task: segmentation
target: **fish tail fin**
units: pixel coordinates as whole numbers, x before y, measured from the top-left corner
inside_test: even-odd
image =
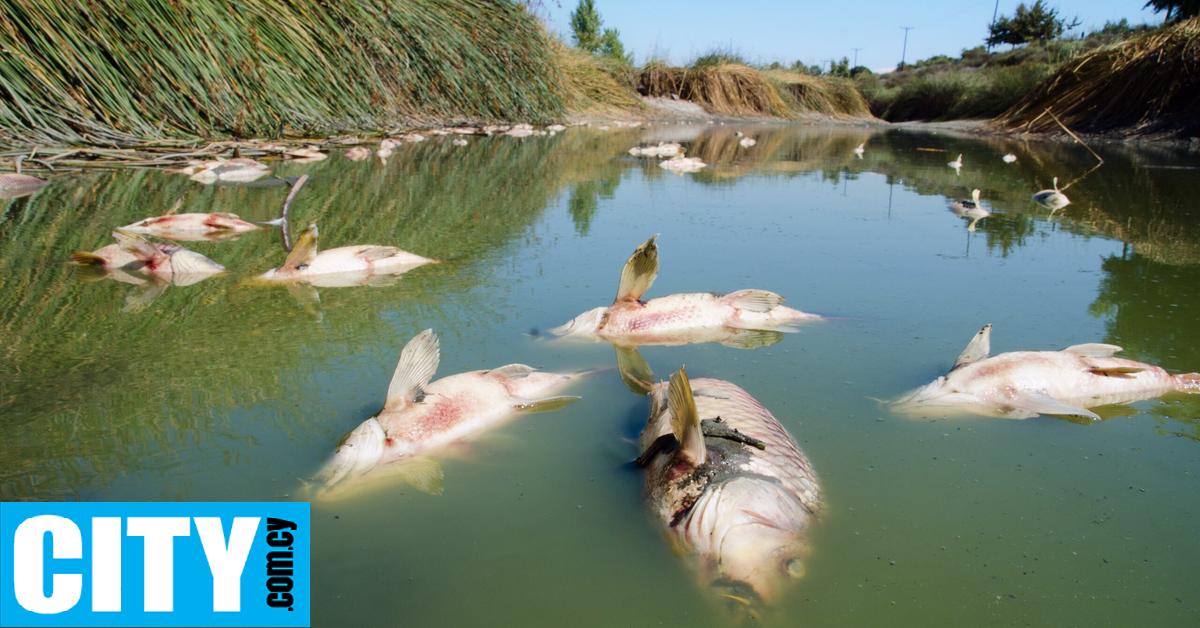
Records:
[[[740,310],[745,310],[760,313],[765,313],[784,302],[785,298],[778,294],[764,290],[748,289],[734,292],[724,296],[722,300]]]
[[[707,454],[699,417],[690,383],[684,368],[682,367],[672,375],[668,386],[667,403],[671,413],[672,430],[680,446],[680,454],[693,466],[699,466],[705,462]]]
[[[105,267],[108,261],[103,257],[90,252],[79,251],[71,254],[72,261],[81,266],[88,266]]]
[[[168,259],[167,255],[158,249],[142,236],[124,229],[117,228],[111,234],[122,250],[132,255],[152,268]]]
[[[1192,394],[1200,394],[1200,373],[1188,373],[1175,376],[1176,386],[1179,391]]]
[[[615,303],[637,301],[650,288],[657,276],[659,268],[657,247],[655,243],[658,234],[654,234],[634,251],[623,268]]]

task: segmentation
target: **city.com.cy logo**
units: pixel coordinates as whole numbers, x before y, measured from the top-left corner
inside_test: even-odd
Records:
[[[310,533],[308,503],[0,503],[0,627],[49,626],[293,627],[309,625]]]

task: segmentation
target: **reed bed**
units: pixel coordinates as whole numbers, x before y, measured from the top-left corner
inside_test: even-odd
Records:
[[[801,113],[816,113],[838,118],[871,117],[870,106],[849,79],[823,78],[786,70],[767,70],[762,73],[776,88],[790,108]]]
[[[362,0],[355,2],[327,2],[320,0],[241,0],[234,6],[214,0],[88,0],[0,0],[0,143],[131,145],[165,138],[321,135],[353,130],[380,129],[426,118],[547,121],[564,113],[561,77],[545,32],[523,8],[507,0]]]
[[[653,61],[644,66],[639,77],[638,91],[644,95],[654,97],[672,97],[697,103],[710,113],[737,116],[774,116],[791,119],[795,114],[766,77],[757,70],[741,64],[702,64],[686,68],[672,67]]]
[[[1028,132],[1057,132],[1059,128],[1048,110],[1073,130],[1090,133],[1120,132],[1134,134],[1170,133],[1185,137],[1200,134],[1200,17],[1090,53],[1063,67],[1040,84],[1030,94],[994,120],[1003,128]]]
[[[639,98],[636,89],[637,70],[621,61],[590,54],[555,41],[554,47],[561,69],[566,99],[572,112],[578,114],[602,115],[619,113],[624,114],[643,110],[647,107]]]

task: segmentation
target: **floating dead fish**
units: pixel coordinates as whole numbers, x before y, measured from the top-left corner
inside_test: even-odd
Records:
[[[456,138],[451,141],[452,145],[457,146],[465,146],[469,143],[466,139],[460,138]]]
[[[1057,182],[1059,178],[1053,177],[1053,189],[1042,190],[1034,194],[1031,198],[1038,204],[1054,212],[1067,206],[1071,202],[1067,196],[1058,190]]]
[[[1017,156],[1011,153],[1003,155],[1002,159],[1005,163],[1009,163],[1009,164],[1017,162]]]
[[[253,182],[267,175],[269,171],[255,166],[240,164],[231,164],[227,162],[219,166],[200,170],[191,175],[190,179],[203,184],[211,184],[219,181],[229,183],[236,183]]]
[[[16,173],[6,173],[0,174],[0,199],[14,199],[30,195],[46,187],[49,183],[39,178],[21,173],[21,164],[25,156],[17,156],[15,163]]]
[[[739,141],[739,146],[746,148],[756,145],[757,141],[751,138],[744,138]]]
[[[414,143],[423,141],[427,138],[423,135],[415,133],[403,135],[403,140],[410,143]]]
[[[802,312],[783,306],[784,297],[764,290],[742,290],[729,294],[701,293],[679,294],[656,298],[643,302],[639,300],[656,279],[659,270],[658,249],[653,236],[635,250],[623,268],[617,296],[612,306],[593,309],[550,331],[557,336],[571,335],[604,340],[623,346],[684,344],[698,341],[741,342],[746,332],[766,332],[795,331],[795,325],[802,322],[820,320],[820,316]]]
[[[657,383],[650,395],[650,418],[641,436],[638,464],[645,467],[648,502],[677,555],[683,556],[704,586],[709,588],[735,618],[758,618],[764,607],[779,602],[789,585],[805,574],[804,559],[810,552],[807,531],[819,511],[820,489],[815,471],[795,441],[768,410],[744,390],[727,381],[700,378],[690,382],[682,367],[667,384]]]
[[[390,150],[394,149],[400,145],[400,142],[396,140],[388,138],[384,138],[386,139],[381,140],[379,150]]]
[[[344,154],[345,157],[353,161],[359,161],[367,159],[371,156],[371,150],[365,147],[358,146],[347,150]]]
[[[980,201],[980,189],[973,189],[971,200],[959,200],[952,203],[949,206],[950,211],[960,218],[966,218],[970,220],[968,227],[968,231],[974,232],[978,221],[991,215],[991,213],[983,207]]]
[[[162,278],[174,282],[177,278],[182,285],[196,282],[201,278],[224,272],[225,268],[208,257],[174,244],[151,243],[139,235],[122,229],[117,229],[111,234],[118,243],[105,246],[93,252],[77,252],[72,254],[73,259],[78,265],[113,270],[119,270]],[[186,276],[192,276],[194,280],[189,280]]]
[[[460,373],[431,382],[439,364],[439,343],[432,330],[425,330],[409,341],[403,350],[388,390],[384,408],[376,415],[349,432],[340,442],[332,457],[317,474],[313,486],[317,497],[329,497],[334,488],[341,492],[373,471],[398,474],[417,489],[433,494],[442,493],[442,470],[436,462],[423,456],[493,428],[522,413],[558,410],[579,397],[552,396],[579,376],[544,372],[519,364],[512,364],[495,369]]]
[[[991,325],[987,325],[975,336],[955,362],[949,373],[926,385],[903,395],[892,402],[892,407],[899,412],[920,417],[971,413],[989,417],[1024,419],[1041,414],[1099,420],[1100,416],[1087,409],[1112,404],[1124,404],[1157,397],[1173,391],[1200,393],[1200,373],[1173,375],[1156,366],[1114,357],[1123,348],[1107,344],[1081,344],[1058,351],[1029,351],[1011,352],[989,357]]]
[[[258,276],[260,280],[279,281],[304,281],[316,285],[321,278],[328,276],[337,285],[359,285],[359,279],[377,275],[399,274],[420,266],[437,262],[390,246],[368,245],[346,246],[318,252],[318,228],[312,223],[297,239],[283,265]],[[334,275],[345,275],[339,278]]]
[[[183,213],[147,218],[123,227],[125,231],[164,238],[182,240],[202,240],[217,239],[259,229],[258,225],[244,221],[235,214],[229,213]]]
[[[304,163],[318,161],[326,159],[327,155],[314,147],[309,147],[292,150],[286,153],[286,156],[293,158],[294,161]]]
[[[865,142],[859,145],[852,151],[857,157],[861,159],[865,152]]]
[[[708,166],[699,158],[688,158],[679,156],[659,162],[660,167],[679,174],[694,172],[701,170]]]
[[[684,153],[683,147],[677,143],[668,143],[660,142],[657,146],[635,147],[628,150],[629,154],[634,156],[657,157],[675,157]]]
[[[559,124],[553,124],[546,127],[546,131],[556,132],[560,132],[565,131],[567,127],[563,125]]]

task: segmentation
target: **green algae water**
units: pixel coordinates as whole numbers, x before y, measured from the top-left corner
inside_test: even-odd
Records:
[[[584,400],[552,413],[527,415],[438,455],[445,472],[445,494],[433,497],[396,482],[345,500],[313,503],[313,626],[721,626],[725,623],[647,514],[633,440],[647,419],[646,401],[622,385],[610,344],[550,341],[544,331],[612,300],[623,263],[637,245],[658,232],[662,272],[648,295],[761,288],[785,295],[789,306],[830,317],[756,350],[706,344],[640,349],[659,379],[685,364],[691,376],[732,380],[767,406],[798,441],[819,474],[824,500],[802,577],[764,623],[776,625],[1115,625],[1195,626],[1200,617],[1200,396],[1174,395],[1101,411],[1104,421],[1085,424],[1045,416],[1018,422],[991,418],[907,419],[877,403],[942,375],[981,325],[993,323],[993,353],[1101,342],[1124,346],[1125,356],[1179,372],[1200,371],[1200,177],[1200,157],[1167,148],[1101,147],[1102,168],[1082,147],[913,132],[780,126],[668,125],[646,129],[571,129],[554,137],[475,138],[464,148],[441,138],[399,148],[389,161],[279,164],[275,175],[313,177],[292,206],[293,230],[316,221],[324,248],[356,244],[392,245],[443,261],[378,285],[317,289],[320,299],[297,301],[287,289],[247,281],[285,258],[278,229],[251,232],[229,241],[183,243],[231,270],[196,284],[155,289],[92,277],[65,263],[71,252],[108,245],[111,228],[165,212],[233,212],[250,221],[276,218],[289,186],[201,186],[180,175],[133,171],[62,177],[34,196],[0,202],[0,500],[295,500],[342,435],[380,409],[401,348],[415,333],[432,327],[442,339],[439,376],[518,362],[550,370],[603,369],[569,390]],[[625,152],[633,145],[675,140],[712,167],[680,177]],[[946,207],[975,188],[993,212],[972,231]],[[1029,199],[1055,176],[1073,203],[1052,216]],[[736,129],[759,141],[739,148]],[[945,165],[962,152],[961,174]]]

